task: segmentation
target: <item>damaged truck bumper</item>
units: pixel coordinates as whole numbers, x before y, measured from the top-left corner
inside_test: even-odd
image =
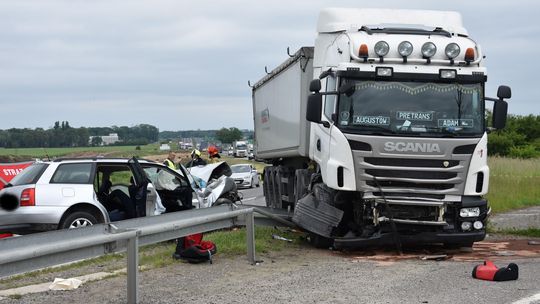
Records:
[[[465,232],[452,233],[446,232],[422,232],[412,235],[403,235],[399,234],[399,239],[402,244],[423,244],[434,243],[457,244],[462,244],[471,243],[484,240],[486,234],[485,229],[481,231]],[[376,234],[368,238],[363,238],[359,237],[353,238],[334,238],[334,248],[338,249],[357,248],[362,248],[374,246],[389,245],[395,244],[395,239],[392,232]]]

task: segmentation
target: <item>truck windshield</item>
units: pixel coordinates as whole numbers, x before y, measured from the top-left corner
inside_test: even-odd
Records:
[[[364,134],[401,134],[409,136],[441,136],[446,137],[469,136],[482,136],[484,129],[483,87],[480,83],[473,84],[404,82],[389,82],[343,79],[342,84],[351,84],[350,88],[346,93],[340,94],[337,119],[337,126],[345,132]]]
[[[245,150],[247,149],[247,145],[243,144],[239,144],[236,146],[238,150]]]

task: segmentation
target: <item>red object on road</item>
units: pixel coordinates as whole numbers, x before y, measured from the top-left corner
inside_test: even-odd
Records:
[[[27,167],[31,165],[34,162],[21,162],[17,163],[0,163],[0,189],[4,188],[4,186],[8,183],[19,173]]]
[[[10,233],[0,233],[0,239],[5,238],[11,237],[14,235]]]
[[[518,267],[515,263],[511,263],[506,267],[498,268],[492,261],[486,260],[482,265],[478,265],[474,267],[472,274],[473,278],[490,281],[504,281],[517,280],[519,271]]]

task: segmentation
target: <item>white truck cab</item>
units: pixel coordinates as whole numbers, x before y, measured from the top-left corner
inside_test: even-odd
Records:
[[[500,86],[497,99],[484,96],[487,69],[482,66],[483,54],[479,45],[469,37],[458,12],[375,9],[324,9],[320,14],[317,26],[318,35],[313,48],[305,47],[253,86],[253,100],[257,157],[274,163],[265,173],[265,193],[269,207],[294,207],[294,221],[328,244],[338,248],[397,242],[444,243],[448,245],[469,246],[485,237],[485,226],[489,208],[483,196],[488,192],[489,170],[487,163],[487,127],[485,119],[485,100],[494,100],[493,128],[504,128],[510,87]]]

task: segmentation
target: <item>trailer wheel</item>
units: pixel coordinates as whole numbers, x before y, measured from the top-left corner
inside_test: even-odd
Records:
[[[265,174],[265,183],[264,183],[267,190],[266,203],[267,207],[274,207],[275,203],[274,204],[275,194],[274,182],[275,168],[271,167],[266,169]]]
[[[271,190],[273,194],[272,197],[272,208],[281,208],[281,199],[280,184],[281,180],[279,168],[277,167],[272,170],[272,186]]]

